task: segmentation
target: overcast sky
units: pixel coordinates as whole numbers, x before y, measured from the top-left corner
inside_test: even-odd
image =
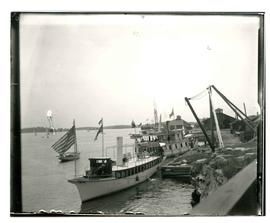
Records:
[[[185,104],[184,97],[192,97],[205,89],[212,83],[228,98],[242,109],[245,101],[248,115],[255,114],[260,111],[257,102],[257,81],[258,39],[257,34],[259,21],[256,17],[187,16],[91,15],[24,15],[20,21],[21,87],[21,97],[22,127],[41,126],[47,126],[47,110],[52,110],[54,120],[56,128],[71,126],[74,117],[78,126],[96,126],[102,116],[105,125],[128,124],[134,119],[136,123],[154,120],[153,108],[156,103],[158,112],[165,121],[172,109],[187,121],[195,121],[189,107]],[[200,118],[209,116],[209,107],[207,93],[203,99],[191,101]],[[213,93],[214,106],[223,108],[225,113],[234,116],[230,109]]]

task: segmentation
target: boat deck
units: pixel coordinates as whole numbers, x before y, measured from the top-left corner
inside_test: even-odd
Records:
[[[160,157],[156,156],[145,156],[145,158],[140,159],[136,158],[132,158],[128,160],[129,161],[124,164],[120,166],[116,165],[112,167],[112,171],[123,170],[137,166],[143,164],[147,163]]]
[[[132,158],[127,162],[123,165],[119,166],[116,165],[111,167],[113,172],[116,171],[124,170],[150,162],[159,158],[161,158],[158,156],[145,156],[145,158],[140,159],[136,158]],[[111,175],[105,176],[104,175],[101,177],[90,177],[80,176],[70,180],[67,180],[72,183],[73,182],[77,182],[82,183],[92,181],[106,181],[115,179],[117,178],[113,175]]]

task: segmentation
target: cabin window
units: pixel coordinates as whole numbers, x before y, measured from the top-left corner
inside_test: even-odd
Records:
[[[131,175],[133,175],[135,171],[134,172],[134,168],[132,168],[131,171]]]
[[[125,177],[126,174],[125,171],[121,171],[122,173],[121,172],[122,177]]]
[[[115,174],[116,178],[121,178],[121,173],[120,172],[116,172]]]

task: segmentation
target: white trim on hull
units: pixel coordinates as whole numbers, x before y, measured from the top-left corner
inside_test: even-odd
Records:
[[[79,192],[81,199],[82,202],[96,198],[113,193],[123,190],[136,185],[143,182],[153,175],[157,170],[161,164],[163,162],[161,162],[156,165],[144,171],[127,177],[119,178],[106,178],[98,180],[80,181],[73,180],[69,180],[69,182],[75,184]]]

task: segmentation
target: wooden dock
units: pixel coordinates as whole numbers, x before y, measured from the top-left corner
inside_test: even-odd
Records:
[[[258,215],[258,200],[256,191],[257,167],[257,161],[255,160],[237,174],[230,180],[225,184],[220,187],[196,206],[192,210],[189,214],[194,216],[214,216],[237,215]]]

